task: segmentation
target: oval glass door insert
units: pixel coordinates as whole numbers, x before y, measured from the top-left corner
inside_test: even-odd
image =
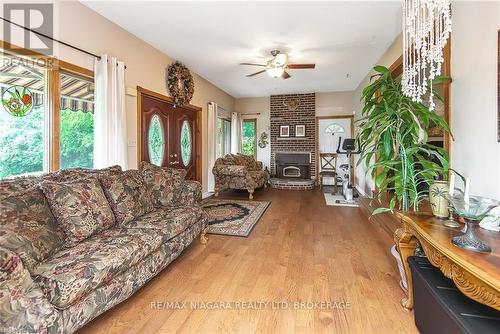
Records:
[[[164,152],[165,142],[163,128],[161,121],[159,116],[155,114],[151,119],[148,131],[148,146],[150,161],[151,163],[156,165],[161,166],[164,156]]]
[[[191,160],[192,143],[191,128],[189,122],[185,119],[182,124],[180,136],[181,147],[181,156],[182,162],[184,166],[188,166]]]

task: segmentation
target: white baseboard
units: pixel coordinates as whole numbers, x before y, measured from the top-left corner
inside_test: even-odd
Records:
[[[213,195],[215,193],[213,192],[206,192],[202,193],[202,199],[204,199],[209,197]]]

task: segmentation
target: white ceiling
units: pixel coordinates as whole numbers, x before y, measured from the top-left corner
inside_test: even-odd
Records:
[[[155,2],[135,1],[84,1],[85,5],[172,57],[184,63],[192,70],[235,97],[266,96],[273,94],[354,90],[391,44],[401,31],[401,1],[266,2]],[[294,63],[316,63],[316,70],[290,70],[291,78],[287,80],[270,78],[266,73],[250,78],[244,76],[260,69],[258,67],[240,66],[239,62],[253,62],[264,63],[269,57],[269,51],[276,48],[289,52],[289,62]]]

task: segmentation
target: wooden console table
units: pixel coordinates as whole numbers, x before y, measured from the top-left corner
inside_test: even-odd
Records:
[[[414,255],[418,242],[420,244],[429,260],[434,266],[439,268],[444,275],[453,280],[460,291],[469,298],[500,311],[500,237],[498,233],[484,230],[478,228],[477,235],[492,247],[492,252],[488,254],[478,253],[458,248],[451,243],[451,237],[461,234],[460,228],[453,228],[445,227],[440,220],[429,214],[409,214],[395,213],[403,225],[395,231],[394,239],[402,258],[408,285],[408,296],[401,301],[402,306],[409,310],[413,308],[413,285],[409,265],[406,258]]]

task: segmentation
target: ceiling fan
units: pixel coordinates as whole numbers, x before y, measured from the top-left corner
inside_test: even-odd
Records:
[[[287,79],[292,76],[285,70],[296,69],[314,69],[316,64],[292,64],[288,63],[288,57],[286,53],[281,53],[280,50],[273,50],[269,53],[274,57],[265,64],[244,63],[240,63],[240,65],[245,65],[265,67],[263,70],[247,75],[247,77],[252,77],[261,73],[266,72],[272,77],[275,78],[281,77],[283,79]]]

